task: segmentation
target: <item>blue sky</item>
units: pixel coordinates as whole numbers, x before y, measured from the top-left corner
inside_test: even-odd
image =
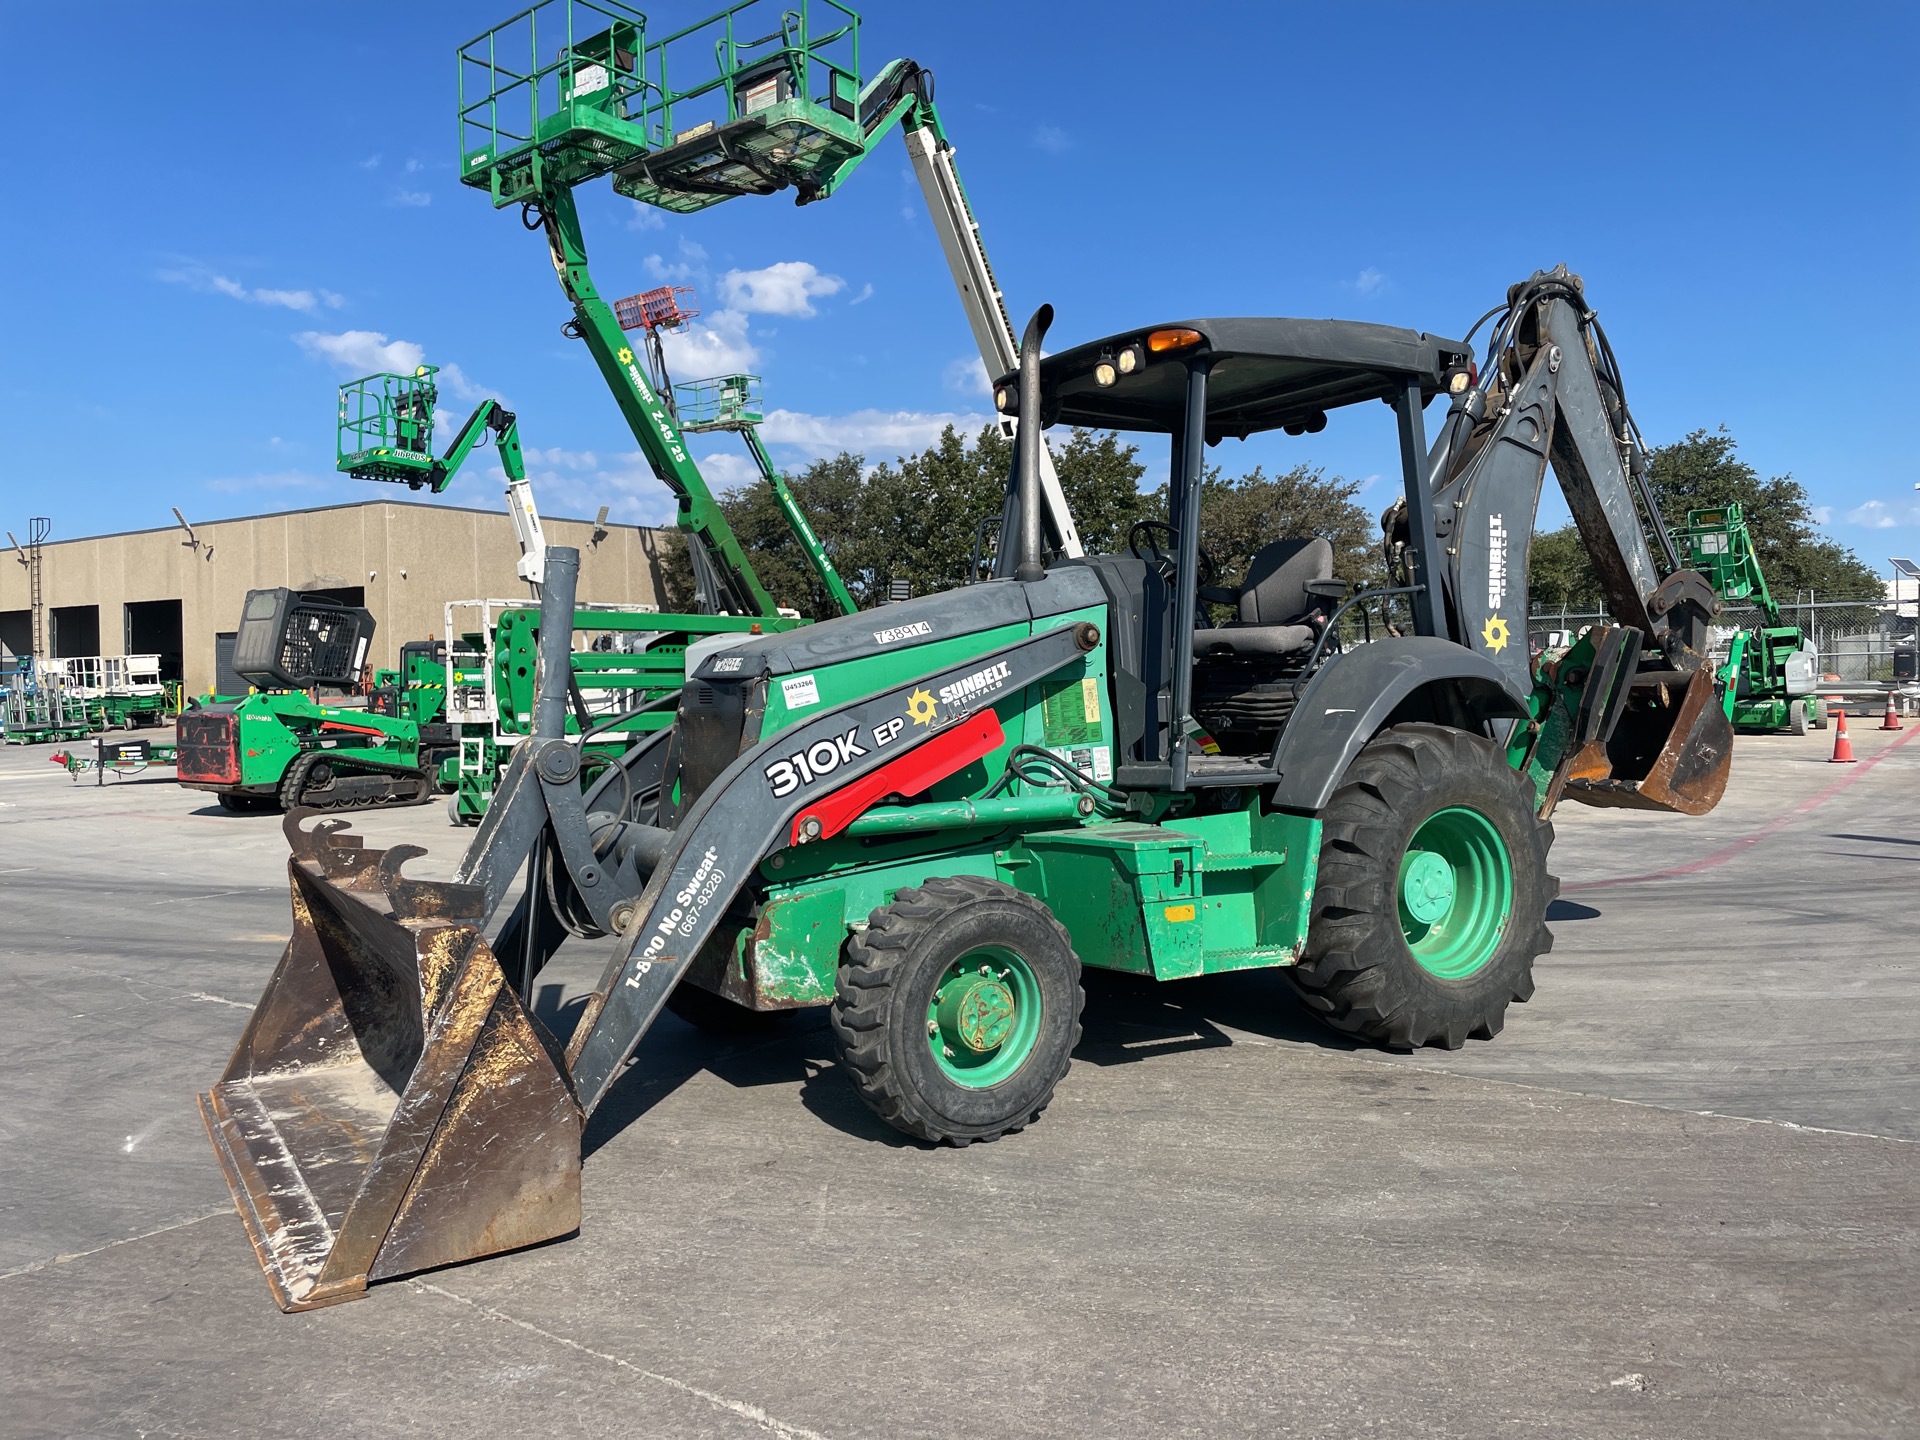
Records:
[[[1724,423],[1756,468],[1805,482],[1833,533],[1872,564],[1920,549],[1909,306],[1898,302],[1916,258],[1919,8],[1910,4],[1546,6],[1509,34],[1494,13],[1395,5],[880,4],[865,9],[863,68],[906,54],[928,67],[996,268],[1015,311],[1056,306],[1055,346],[1164,318],[1227,313],[1339,315],[1458,335],[1516,279],[1563,260],[1583,275],[1618,351],[1640,424],[1655,444]],[[10,203],[0,211],[4,391],[14,422],[5,464],[5,529],[49,513],[56,538],[170,523],[169,505],[199,519],[404,494],[333,473],[334,386],[386,358],[443,364],[454,418],[488,392],[516,408],[545,511],[655,521],[670,512],[581,346],[558,334],[567,311],[538,238],[455,179],[454,50],[500,16],[485,4],[28,5],[8,0],[0,43],[9,64]],[[686,219],[641,209],[598,182],[581,194],[597,281],[612,296],[679,279],[696,287],[704,316],[672,357],[680,380],[747,364],[765,376],[774,454],[785,464],[850,447],[876,461],[925,443],[948,417],[976,426],[987,410],[967,332],[902,148],[891,141],[827,203],[742,198]],[[1228,467],[1310,462],[1359,480],[1393,469],[1390,415],[1343,414],[1323,435],[1221,447]],[[744,474],[744,456],[725,435],[695,446],[717,486]],[[454,504],[497,504],[496,476],[476,468],[447,492]],[[646,5],[656,27],[692,22],[706,5]]]

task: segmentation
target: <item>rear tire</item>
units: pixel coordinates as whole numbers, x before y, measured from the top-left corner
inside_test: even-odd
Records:
[[[1429,1044],[1457,1050],[1468,1038],[1490,1039],[1502,1028],[1507,1005],[1533,995],[1532,961],[1553,947],[1544,912],[1559,888],[1546,866],[1553,828],[1535,817],[1532,786],[1507,764],[1494,742],[1458,729],[1414,723],[1384,731],[1360,750],[1323,814],[1323,840],[1305,954],[1289,974],[1310,1010],[1335,1030],[1388,1046],[1409,1049]]]
[[[845,947],[830,1018],[843,1067],[867,1106],[890,1125],[925,1140],[962,1146],[1018,1131],[1038,1118],[1067,1072],[1080,1034],[1080,962],[1065,930],[1042,903],[1006,884],[971,876],[929,878],[920,887],[901,890]]]

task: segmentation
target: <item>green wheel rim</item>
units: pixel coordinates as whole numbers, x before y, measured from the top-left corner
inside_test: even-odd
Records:
[[[1007,948],[993,946],[974,949],[950,964],[942,974],[927,1007],[925,1028],[931,1053],[942,1073],[955,1083],[970,1088],[987,1088],[1008,1079],[1024,1065],[1039,1036],[1042,1006],[1038,981],[1026,960]]]
[[[1442,979],[1463,979],[1476,973],[1493,959],[1512,912],[1514,882],[1511,857],[1497,829],[1484,815],[1463,806],[1438,810],[1417,828],[1399,865],[1398,908],[1403,935],[1414,958],[1425,970]]]

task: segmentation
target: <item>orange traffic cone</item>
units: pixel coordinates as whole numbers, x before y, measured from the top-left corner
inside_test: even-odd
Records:
[[[1833,754],[1829,763],[1855,763],[1846,724],[1846,710],[1842,707],[1836,710],[1836,734]]]
[[[1894,694],[1890,690],[1887,696],[1885,711],[1882,723],[1878,728],[1883,731],[1898,731],[1903,728],[1898,716]]]

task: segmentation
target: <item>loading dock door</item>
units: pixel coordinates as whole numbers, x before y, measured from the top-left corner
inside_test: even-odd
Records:
[[[98,605],[53,607],[50,611],[50,631],[49,640],[51,655],[57,658],[95,656],[101,655],[99,612]]]
[[[161,680],[174,684],[182,679],[183,645],[182,600],[170,599],[127,603],[124,607],[125,654],[158,654]]]

